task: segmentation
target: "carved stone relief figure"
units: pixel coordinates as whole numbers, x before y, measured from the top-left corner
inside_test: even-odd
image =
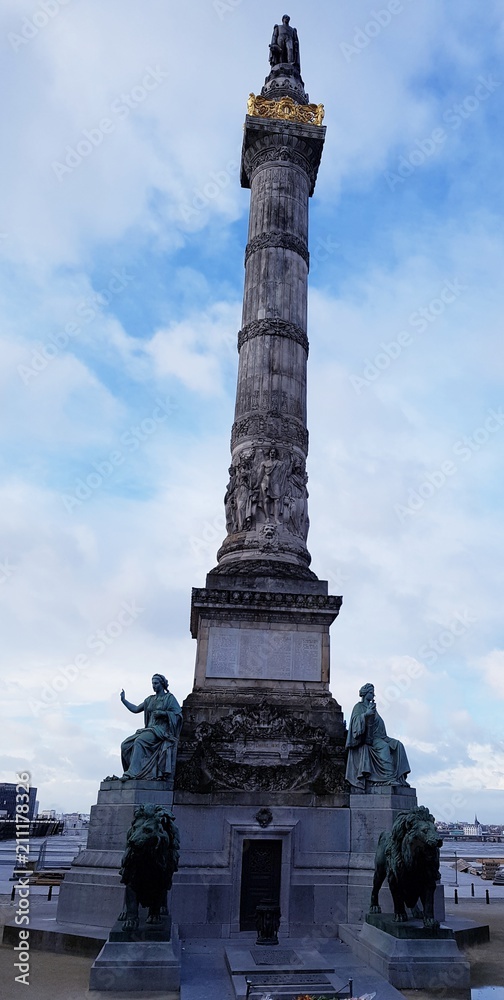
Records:
[[[304,459],[294,455],[292,449],[281,451],[274,446],[263,449],[258,447],[242,453],[229,469],[229,481],[224,499],[227,534],[262,528],[262,532],[267,538],[271,538],[281,524],[290,532],[306,541],[309,525],[307,505],[308,493],[306,486],[307,477]]]
[[[257,499],[255,491],[253,487],[253,453],[241,455],[236,473],[236,497],[235,501],[236,509],[236,530],[241,531],[249,529],[253,524],[255,517],[255,510]]]
[[[293,464],[288,487],[287,505],[289,517],[288,517],[287,526],[293,533],[306,540],[308,534],[309,524],[307,505],[308,493],[306,486],[308,478],[306,473],[304,461],[300,458],[295,458]]]
[[[271,447],[259,466],[258,474],[259,504],[268,522],[272,520],[276,525],[282,522],[284,502],[286,496],[288,479],[291,469],[291,459],[282,459],[276,448]]]
[[[229,469],[230,478],[224,499],[226,522],[227,533],[232,533],[249,529],[253,524],[257,499],[256,492],[252,487],[253,475],[253,452],[240,455],[236,465],[231,465]]]
[[[236,511],[235,506],[236,500],[235,496],[236,484],[236,471],[233,465],[231,465],[228,471],[230,478],[224,498],[226,525],[227,534],[232,533],[236,530]]]

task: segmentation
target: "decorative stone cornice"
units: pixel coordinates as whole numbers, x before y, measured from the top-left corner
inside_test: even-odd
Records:
[[[244,161],[250,168],[251,175],[257,168],[266,163],[291,163],[301,168],[308,176],[312,185],[314,185],[315,179],[315,174],[309,156],[303,154],[303,150],[299,151],[287,145],[277,146],[271,146],[253,149],[247,155]]]
[[[332,622],[338,616],[342,603],[342,598],[337,596],[300,593],[299,594],[253,590],[218,590],[203,588],[193,588],[191,606],[191,630],[193,637],[197,638],[199,617],[203,614],[206,618],[215,616],[220,619],[251,621],[260,621],[267,615],[267,620],[286,621],[290,620],[309,623]]]
[[[333,611],[338,614],[343,600],[340,596],[303,593],[296,594],[287,592],[248,590],[219,590],[204,588],[192,588],[192,599],[193,603],[203,606],[225,605],[238,606],[238,605],[269,610],[276,608]]]
[[[279,319],[274,318],[255,321],[249,324],[240,331],[238,335],[238,352],[244,344],[255,337],[267,335],[271,336],[284,337],[294,341],[302,346],[308,354],[309,348],[309,344],[307,336],[305,332],[301,327],[286,321]]]
[[[267,163],[290,163],[300,168],[309,180],[309,193],[313,194],[325,137],[325,127],[294,122],[254,117],[248,115],[246,121],[242,157],[241,182],[243,187],[250,187],[253,175],[258,168]]]
[[[264,232],[259,234],[251,241],[247,244],[245,255],[245,265],[251,255],[257,251],[268,248],[281,248],[291,250],[301,256],[309,268],[310,255],[306,243],[298,237],[292,234],[284,232]]]
[[[269,412],[265,413],[251,413],[238,419],[233,425],[231,436],[231,445],[232,449],[245,438],[257,441],[268,440],[282,441],[286,445],[297,445],[306,456],[308,452],[308,432],[302,421],[292,417],[283,417],[276,413]]]

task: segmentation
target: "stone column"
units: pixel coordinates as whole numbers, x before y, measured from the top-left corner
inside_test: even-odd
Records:
[[[308,447],[306,412],[307,323],[308,235],[308,202],[314,188],[325,136],[325,127],[278,119],[270,119],[248,114],[246,118],[241,177],[242,185],[251,189],[249,236],[245,256],[245,281],[242,326],[238,336],[239,364],[235,416],[231,440],[232,463],[225,501],[228,534],[218,554],[218,568],[212,573],[250,575],[266,569],[269,576],[316,579],[309,569],[310,557],[306,544],[309,524],[306,462]]]

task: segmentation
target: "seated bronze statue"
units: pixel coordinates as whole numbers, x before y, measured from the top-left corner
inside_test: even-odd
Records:
[[[369,785],[400,785],[408,787],[406,777],[410,769],[404,746],[399,740],[388,737],[384,722],[376,710],[374,695],[374,685],[366,684],[358,691],[361,701],[354,706],[349,725],[346,746],[348,752],[346,771],[346,780],[357,790],[366,791]]]
[[[152,677],[153,695],[149,696],[139,705],[133,705],[126,700],[124,690],[121,691],[121,700],[128,710],[134,713],[144,712],[144,728],[138,730],[121,744],[121,756],[124,773],[121,780],[136,779],[165,779],[173,773],[174,753],[177,744],[182,722],[181,709],[176,699],[168,690],[168,682],[162,674],[156,674]]]

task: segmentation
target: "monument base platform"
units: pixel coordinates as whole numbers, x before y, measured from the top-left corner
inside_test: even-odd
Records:
[[[371,913],[366,916],[365,922],[394,937],[402,939],[413,939],[417,940],[432,939],[453,939],[454,935],[452,929],[447,926],[440,926],[436,928],[425,927],[421,919],[412,919],[402,922],[397,922],[392,914]]]
[[[99,927],[111,928],[123,908],[124,888],[120,881],[119,870],[126,843],[127,832],[131,824],[136,806],[148,803],[172,808],[173,799],[173,781],[153,781],[134,779],[122,781],[118,778],[108,778],[101,782],[97,803],[91,810],[87,847],[77,855],[61,886],[57,912],[57,923],[93,925],[99,923]]]
[[[449,989],[450,997],[459,997],[463,1000],[470,1000],[470,965],[460,952],[452,932],[449,937],[397,937],[367,922],[362,925],[339,925],[339,937],[352,948],[355,955],[382,975],[397,989],[428,989],[435,993],[445,993]],[[407,926],[423,928],[420,921],[410,921]]]
[[[106,992],[160,991],[167,1000],[167,992],[178,998],[180,986],[180,961],[175,955],[171,941],[112,941],[108,940],[91,968],[89,989]]]
[[[225,948],[225,958],[237,1000],[244,1000],[247,994],[247,984],[251,983],[253,996],[274,992],[275,985],[282,987],[282,998],[288,1000],[307,993],[332,996],[337,989],[341,996],[350,996],[347,983],[342,983],[340,976],[336,975],[335,963],[324,958],[317,949],[304,946],[300,940],[287,939],[276,946],[259,947],[252,941],[243,944],[229,945]],[[292,995],[288,990],[292,985]],[[265,987],[262,991],[258,987]]]

